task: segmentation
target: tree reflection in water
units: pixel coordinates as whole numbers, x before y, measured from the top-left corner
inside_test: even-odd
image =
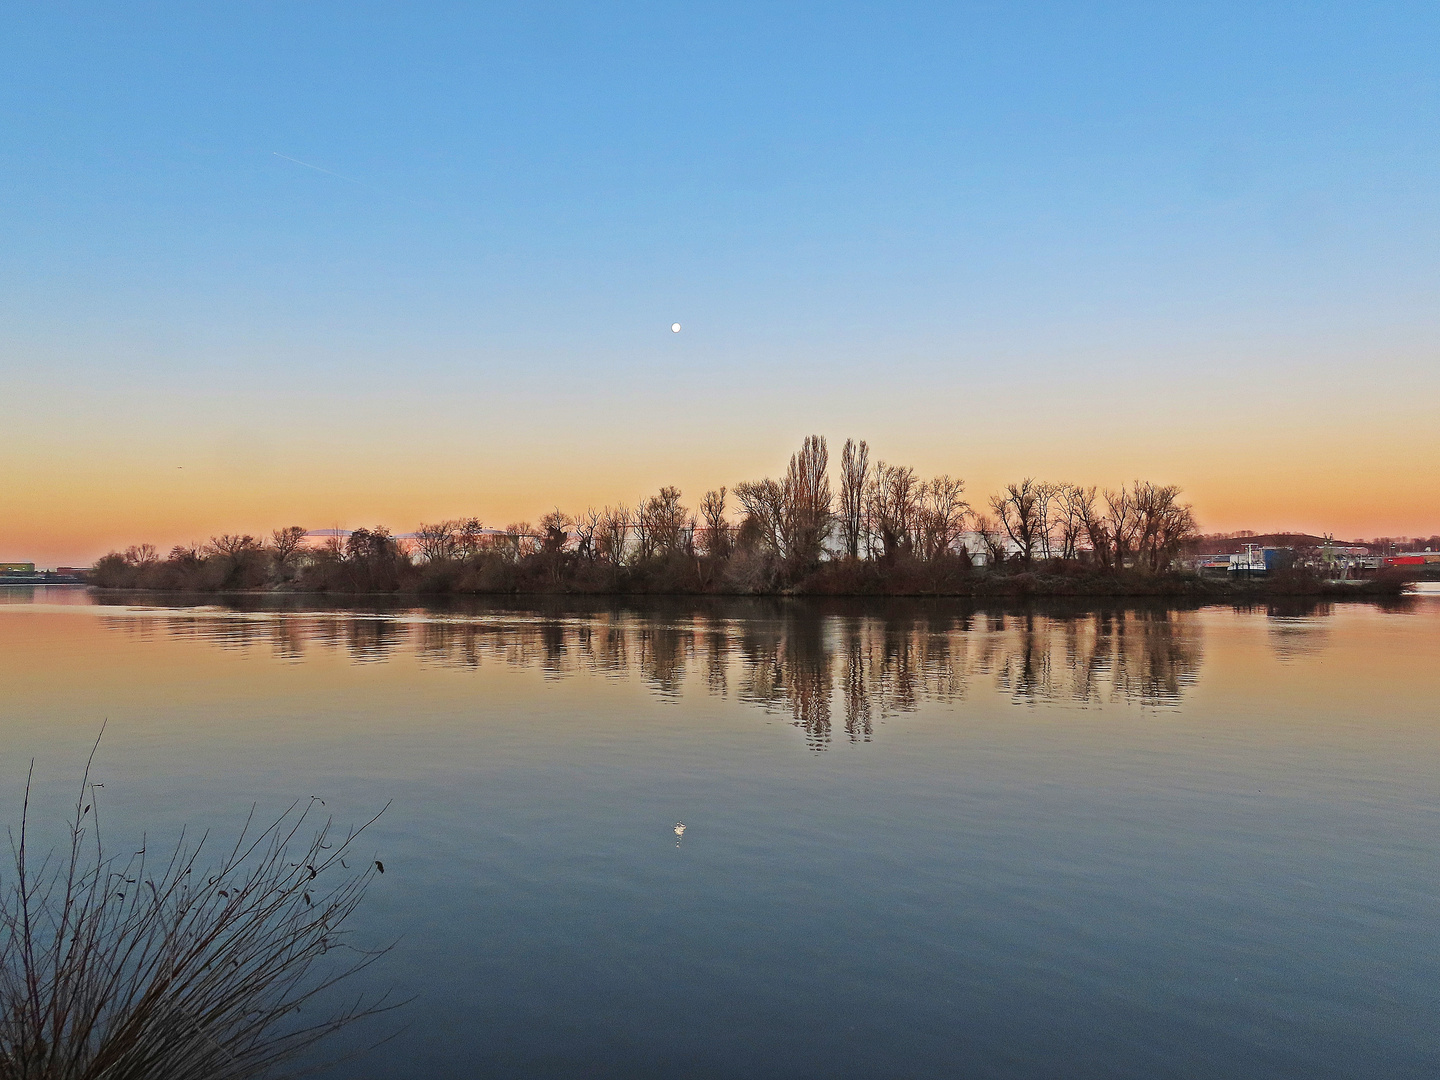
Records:
[[[1126,703],[1155,708],[1175,706],[1196,679],[1202,657],[1198,613],[1159,608],[1005,613],[926,603],[833,606],[765,601],[735,602],[693,610],[649,612],[635,609],[425,611],[269,611],[183,608],[164,615],[153,609],[108,620],[128,634],[199,638],[228,649],[267,649],[279,659],[298,663],[312,649],[343,651],[355,662],[383,662],[403,650],[424,664],[466,669],[495,664],[538,671],[547,680],[584,676],[614,679],[637,677],[663,699],[696,692],[732,698],[790,718],[812,748],[823,749],[837,736],[852,742],[869,742],[881,722],[929,703],[961,702],[977,687],[998,693],[1015,705]]]
[[[754,703],[768,710],[788,710],[812,747],[822,748],[829,742],[831,733],[831,700],[833,692],[833,652],[825,638],[823,620],[810,619],[783,619],[744,626],[740,636],[741,670],[738,695],[740,700]]]
[[[1061,619],[1030,616],[1018,617],[1014,645],[997,657],[998,683],[1018,705],[1062,700],[1073,705],[1123,701],[1153,707],[1175,706],[1198,675],[1201,640],[1191,612],[1143,609],[1108,611]]]

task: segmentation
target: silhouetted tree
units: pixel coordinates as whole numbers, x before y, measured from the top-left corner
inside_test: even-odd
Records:
[[[282,576],[289,568],[294,558],[303,545],[308,530],[300,526],[290,526],[284,528],[273,530],[271,548],[277,570]]]
[[[1083,488],[1077,486],[1073,490],[1072,498],[1075,512],[1078,516],[1090,547],[1094,561],[1101,570],[1108,571],[1115,568],[1111,532],[1105,514],[1097,507],[1097,492],[1095,487]]]
[[[568,542],[568,533],[572,522],[568,516],[556,508],[542,517],[540,522],[541,538],[541,550],[550,553],[557,553],[564,550]]]
[[[828,452],[825,439],[817,434],[806,438],[800,450],[792,456],[783,489],[784,509],[782,516],[786,557],[805,565],[813,565],[819,561],[833,521],[832,496],[828,476]]]
[[[398,555],[398,548],[391,536],[388,529],[378,525],[374,530],[363,528],[356,529],[345,539],[344,554],[346,559],[357,561],[381,561],[391,559]]]
[[[1131,492],[1122,485],[1118,491],[1113,492],[1107,489],[1104,493],[1107,507],[1106,524],[1109,535],[1114,569],[1119,571],[1124,569],[1130,556],[1133,542],[1139,526],[1139,522]]]
[[[262,544],[249,534],[223,534],[212,538],[201,550],[205,562],[212,565],[215,574],[214,583],[221,588],[250,588],[262,583],[265,576]]]
[[[936,559],[950,552],[952,546],[963,531],[965,518],[970,506],[962,497],[964,481],[942,474],[921,486],[921,502],[918,518],[918,533],[922,558]]]
[[[129,565],[142,568],[152,566],[159,561],[158,550],[152,545],[147,543],[129,547],[124,554],[123,559]]]
[[[1079,558],[1079,539],[1085,529],[1085,517],[1083,511],[1084,489],[1069,483],[1059,484],[1059,511],[1058,518],[1060,534],[1060,558],[1070,560]]]
[[[574,523],[577,541],[577,554],[586,559],[594,559],[597,554],[596,540],[603,519],[602,512],[590,506],[577,517]]]
[[[1056,515],[1061,505],[1060,499],[1061,489],[1060,485],[1047,482],[1038,482],[1034,484],[1036,508],[1036,531],[1035,540],[1040,558],[1047,560],[1053,558],[1052,542],[1057,528]]]
[[[663,487],[658,494],[642,502],[637,516],[636,529],[640,550],[638,555],[642,560],[682,550],[688,512],[680,503],[681,492],[676,487]]]
[[[1179,550],[1197,531],[1191,507],[1178,501],[1180,489],[1173,485],[1161,486],[1148,482],[1136,481],[1130,492],[1129,500],[1135,523],[1136,564],[1142,569],[1157,573],[1167,571]]]
[[[625,561],[627,543],[630,530],[630,514],[623,502],[613,509],[607,506],[602,512],[597,541],[599,556],[618,566]]]
[[[482,549],[484,537],[483,526],[479,519],[473,517],[459,520],[456,524],[455,539],[457,554],[464,558],[472,557]]]
[[[416,531],[416,546],[419,553],[426,562],[437,563],[451,559],[458,554],[458,522],[448,520],[434,523],[422,523]]]
[[[873,540],[878,539],[883,556],[888,559],[913,550],[921,504],[921,484],[912,468],[888,465],[878,461],[872,474],[867,500],[868,530]]]
[[[173,546],[166,561],[187,568],[198,566],[203,558],[201,548],[193,543],[182,545],[178,544]]]
[[[985,550],[988,560],[992,567],[1002,567],[1008,556],[1004,533],[994,520],[985,515],[978,515],[975,521],[975,530]]]
[[[786,556],[785,541],[786,536],[785,517],[786,506],[785,493],[780,483],[770,479],[758,481],[737,483],[734,493],[746,514],[741,526],[742,540],[747,532],[757,538],[758,542],[780,557]]]
[[[840,516],[841,538],[844,552],[851,558],[859,558],[864,531],[866,493],[869,477],[869,448],[864,439],[857,443],[848,438],[842,450],[841,467]]]
[[[726,519],[726,503],[727,489],[723,486],[718,489],[706,492],[701,503],[701,515],[704,526],[704,545],[707,554],[713,557],[723,557],[729,553],[730,547],[729,525]]]
[[[249,535],[223,534],[219,536],[212,536],[205,548],[207,554],[225,558],[234,559],[246,553],[259,550],[260,544],[255,538]]]
[[[1011,541],[1018,547],[1021,560],[1028,567],[1033,561],[1035,546],[1041,524],[1038,485],[1029,477],[1019,483],[1007,485],[1005,493],[991,497],[991,505],[1002,527]]]

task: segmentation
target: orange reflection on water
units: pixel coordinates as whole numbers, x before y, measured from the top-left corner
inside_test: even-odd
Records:
[[[599,682],[617,682],[666,700],[698,695],[737,701],[790,719],[817,750],[839,738],[860,743],[874,738],[876,723],[932,705],[1049,706],[1089,710],[1120,706],[1167,710],[1203,702],[1219,716],[1263,710],[1269,716],[1355,716],[1383,697],[1373,722],[1394,725],[1420,718],[1437,692],[1437,599],[1418,599],[1389,610],[1328,605],[1269,611],[1123,609],[1083,612],[981,612],[940,604],[897,604],[872,609],[738,602],[659,614],[629,609],[443,612],[407,609],[387,612],[61,606],[49,603],[0,605],[0,667],[7,717],[31,715],[91,731],[103,715],[139,714],[163,701],[162,711],[204,717],[243,717],[252,730],[268,716],[296,716],[299,704],[355,701],[356,717],[369,715],[388,699],[397,710],[472,709],[478,687],[454,674],[482,675],[483,693],[504,699],[530,692],[515,676],[535,677],[582,703]]]

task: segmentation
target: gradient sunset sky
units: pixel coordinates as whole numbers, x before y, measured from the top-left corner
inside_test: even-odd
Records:
[[[674,482],[692,507],[706,488],[777,473],[806,433],[867,438],[876,457],[964,477],[972,503],[1021,475],[1107,485],[1140,477],[1183,485],[1204,528],[1427,535],[1440,530],[1440,15],[1436,4],[492,4],[155,4],[11,5],[0,45],[0,559],[76,564],[134,542],[170,543],[284,525],[413,528],[422,520],[475,514],[489,525],[639,497]]]

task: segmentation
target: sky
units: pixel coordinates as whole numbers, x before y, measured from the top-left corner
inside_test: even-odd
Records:
[[[1440,532],[1440,8],[1432,4],[706,4],[168,4],[130,3],[11,5],[0,53],[0,559],[76,565],[133,542],[171,543],[290,525],[413,529],[419,522],[472,514],[491,526],[641,497],[674,483],[692,508],[706,489],[778,473],[806,434],[867,439],[876,458],[965,478],[972,503],[1022,476],[1113,486],[1137,478],[1182,485],[1206,531],[1296,529],[1355,537]]]

